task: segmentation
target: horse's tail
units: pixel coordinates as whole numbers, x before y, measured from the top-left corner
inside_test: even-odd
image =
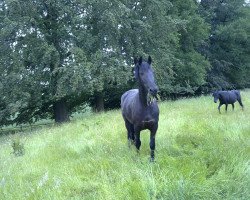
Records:
[[[241,95],[239,90],[235,90],[235,93],[237,97],[237,99],[241,107],[243,108],[244,106],[242,102]]]
[[[241,99],[240,91],[238,90],[234,90],[235,95],[236,95],[238,100]]]

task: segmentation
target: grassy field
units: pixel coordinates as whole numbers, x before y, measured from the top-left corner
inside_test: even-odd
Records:
[[[0,199],[83,199],[112,199],[116,200],[141,199],[233,199],[250,199],[250,90],[242,92],[243,103],[246,108],[243,112],[237,102],[234,113],[229,105],[228,113],[225,113],[223,105],[221,116],[217,110],[217,105],[213,103],[212,97],[205,96],[197,98],[169,101],[160,103],[160,118],[156,141],[156,163],[149,163],[149,134],[146,130],[141,134],[142,144],[140,154],[137,154],[134,147],[128,149],[125,126],[121,116],[120,110],[111,111],[99,114],[89,114],[74,120],[70,123],[59,126],[45,128],[35,131],[18,135],[0,136]],[[23,145],[24,155],[16,157],[13,153],[13,141],[19,141]]]

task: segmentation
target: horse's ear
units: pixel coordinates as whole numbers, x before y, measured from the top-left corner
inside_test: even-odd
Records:
[[[142,63],[142,55],[139,59],[139,65],[143,64]]]
[[[142,58],[140,56],[140,58],[139,62],[137,57],[134,58],[134,63],[135,65],[133,69],[133,73],[136,80],[138,79],[139,75],[138,76],[139,70],[139,66],[141,63],[140,62]]]
[[[135,65],[134,70],[133,69],[135,79],[137,80],[139,76],[139,66],[137,65]]]
[[[136,56],[134,59],[134,63],[136,66],[138,62],[138,58]]]
[[[148,58],[148,64],[150,65],[152,63],[152,59],[150,55]]]

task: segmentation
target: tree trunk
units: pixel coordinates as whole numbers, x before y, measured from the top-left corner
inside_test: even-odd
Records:
[[[69,120],[69,115],[66,102],[64,100],[60,100],[60,101],[55,102],[53,106],[54,112],[54,114],[55,122],[58,123],[68,122]]]
[[[96,112],[100,112],[104,110],[104,97],[103,93],[98,93],[95,95],[94,102],[94,111]]]

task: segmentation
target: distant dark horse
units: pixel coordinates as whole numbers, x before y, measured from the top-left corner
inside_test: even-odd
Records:
[[[150,141],[151,157],[151,161],[154,161],[155,139],[156,134],[158,127],[159,113],[159,109],[156,101],[158,88],[154,80],[154,73],[151,64],[152,60],[149,55],[147,62],[143,62],[141,56],[139,60],[135,59],[134,62],[135,66],[134,70],[134,74],[137,81],[139,85],[139,89],[133,89],[126,92],[122,95],[121,99],[121,103],[122,115],[124,119],[127,130],[128,136],[128,141],[130,144],[133,140],[138,151],[139,151],[141,145],[140,136],[140,130],[150,129]]]
[[[243,104],[242,104],[240,92],[237,90],[232,90],[230,91],[217,91],[213,93],[214,101],[216,104],[219,98],[219,103],[220,101],[218,108],[220,114],[221,112],[220,113],[220,108],[224,103],[226,107],[225,108],[227,112],[228,103],[229,104],[231,104],[234,111],[234,104],[237,100],[242,108],[243,110]]]

